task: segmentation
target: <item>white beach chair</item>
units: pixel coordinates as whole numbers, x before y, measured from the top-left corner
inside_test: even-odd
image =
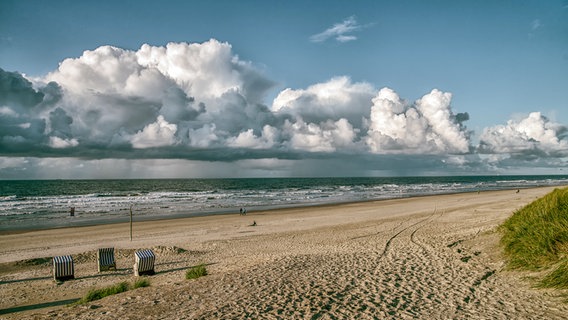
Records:
[[[151,275],[155,274],[154,267],[155,260],[155,256],[152,250],[146,249],[144,250],[140,250],[135,252],[135,259],[134,270],[135,276],[146,275]]]
[[[98,268],[98,272],[107,271],[113,269],[111,270],[116,270],[116,264],[114,254],[114,248],[99,248],[97,254]]]
[[[53,257],[53,273],[55,281],[63,281],[71,279],[74,279],[74,269],[73,258],[69,254],[64,256],[57,256]]]

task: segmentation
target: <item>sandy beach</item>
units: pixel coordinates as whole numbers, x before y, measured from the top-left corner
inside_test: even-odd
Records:
[[[529,274],[507,270],[498,244],[499,236],[496,228],[517,209],[552,191],[552,187],[528,189],[446,195],[256,212],[252,209],[245,217],[238,214],[140,222],[135,222],[131,242],[128,223],[0,234],[0,319],[352,319],[567,319],[568,307],[559,291],[534,289],[526,278]],[[152,249],[156,254],[156,275],[149,277],[150,286],[129,291],[82,305],[66,306],[92,289],[135,280],[132,270],[134,250],[143,248]],[[57,284],[52,277],[51,256],[73,254],[76,279]],[[117,271],[97,273],[96,248],[115,247]],[[193,280],[185,280],[186,269],[204,263],[209,275]]]

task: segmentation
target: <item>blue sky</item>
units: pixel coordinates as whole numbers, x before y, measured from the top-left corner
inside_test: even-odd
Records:
[[[27,108],[37,108],[33,116],[20,105],[23,99],[5,99],[0,124],[4,124],[0,178],[43,177],[42,168],[66,161],[82,173],[54,170],[52,175],[98,177],[117,174],[106,166],[114,159],[122,159],[120,169],[129,178],[150,170],[152,177],[172,176],[179,168],[197,166],[200,171],[225,176],[306,175],[318,168],[316,175],[368,175],[494,173],[559,173],[566,165],[566,137],[568,89],[568,1],[94,1],[4,1],[0,3],[0,68],[9,73],[5,79],[22,75],[37,94],[43,94],[43,101]],[[160,81],[173,81],[191,103],[181,118],[162,98],[158,108],[154,98],[135,92],[148,105],[133,104],[120,82],[113,89],[89,84],[93,73],[85,72],[84,65],[100,70],[87,62],[86,49],[103,58],[140,52],[143,45],[165,49],[168,43],[199,44],[199,55],[209,55],[221,65],[233,64],[224,71],[205,63],[184,72],[195,72],[193,87],[184,87],[187,79],[160,68]],[[107,136],[86,133],[87,118],[97,107],[90,104],[85,92],[94,92],[115,107],[99,113],[123,111],[96,121],[98,130],[114,134]],[[196,87],[237,90],[243,102],[239,114],[231,101],[229,113],[226,91],[207,94]],[[450,112],[445,120],[427,116],[419,101],[434,99],[438,112]],[[114,124],[130,113],[148,115],[135,124]],[[120,53],[96,51],[105,45],[123,49]],[[410,170],[417,155],[426,159],[417,170]],[[118,75],[103,72],[97,76],[110,82]],[[138,63],[130,71],[156,67]],[[9,125],[17,124],[23,133],[10,132]],[[414,109],[422,118],[410,123]],[[350,168],[344,164],[347,157],[357,164]],[[402,114],[406,120],[398,127],[393,127]],[[400,101],[395,113],[384,111],[396,104]],[[47,103],[48,91],[58,99]],[[330,98],[328,90],[344,93]],[[254,104],[263,104],[268,110],[254,108]],[[57,89],[47,86],[50,81],[58,84]],[[225,154],[237,154],[235,162]],[[67,69],[59,66],[69,58]],[[56,129],[57,123],[71,122]],[[65,81],[77,75],[72,84]],[[200,112],[199,103],[207,110]]]

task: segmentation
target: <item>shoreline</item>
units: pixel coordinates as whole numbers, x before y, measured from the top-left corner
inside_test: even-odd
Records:
[[[489,190],[445,192],[430,194],[406,195],[377,199],[367,199],[348,201],[327,202],[313,203],[301,203],[288,205],[247,207],[249,214],[253,212],[258,213],[278,212],[283,210],[308,208],[331,207],[360,203],[369,203],[393,200],[409,199],[473,193],[480,194],[480,193],[541,188],[561,188],[565,186],[539,186],[535,187],[519,187]],[[14,229],[5,228],[0,228],[0,235],[25,233],[44,230],[75,228],[99,226],[129,223],[129,217],[114,217],[104,218],[100,217],[82,221],[78,221],[74,224],[66,225],[62,225],[58,223],[34,226],[15,226]],[[161,215],[146,215],[138,216],[134,215],[134,222],[146,222],[167,220],[188,219],[203,217],[216,217],[238,215],[238,208],[233,209],[235,210],[223,209],[207,211],[180,213],[173,213]],[[64,216],[73,220],[75,217]]]
[[[563,319],[568,309],[555,292],[533,289],[522,277],[527,275],[506,271],[496,228],[516,210],[561,186],[523,189],[518,194],[513,190],[488,191],[429,196],[249,212],[246,216],[234,214],[134,222],[133,241],[129,241],[129,223],[41,230],[0,235],[0,314],[7,319],[92,319],[157,317],[213,319],[224,318],[310,318],[316,316],[326,318],[474,318],[534,318]],[[156,275],[149,277],[150,287],[133,290],[81,306],[65,307],[61,303],[84,296],[89,289],[105,287],[121,281],[133,282],[136,278],[132,274],[133,252],[138,249],[151,249],[157,254]],[[68,254],[74,257],[76,278],[57,285],[51,276],[50,257]],[[115,247],[118,270],[104,273],[97,273],[95,250],[102,247]],[[207,265],[208,275],[196,280],[184,280],[184,271],[199,264]]]
[[[284,220],[288,217],[295,220],[295,216],[316,215],[320,217],[325,217],[325,212],[331,212],[348,211],[354,207],[366,207],[377,208],[384,206],[402,204],[412,207],[415,202],[426,201],[432,202],[449,197],[474,197],[486,195],[512,193],[517,188],[504,190],[456,193],[437,195],[428,195],[412,197],[385,199],[328,204],[319,204],[312,206],[304,206],[280,208],[268,210],[250,211],[245,216],[241,216],[237,213],[168,218],[141,220],[133,220],[133,229],[134,237],[132,242],[127,238],[130,222],[114,222],[110,220],[106,223],[81,226],[64,226],[56,228],[16,230],[6,232],[0,231],[0,263],[10,261],[4,250],[11,246],[7,241],[16,241],[23,236],[32,236],[41,238],[47,243],[51,242],[51,237],[56,238],[61,234],[74,234],[79,235],[84,233],[92,238],[89,246],[77,246],[81,248],[92,249],[96,247],[96,242],[115,243],[128,247],[132,247],[133,242],[136,243],[136,236],[150,232],[155,228],[160,230],[170,228],[181,234],[186,233],[182,230],[183,226],[193,229],[197,226],[203,226],[204,230],[212,225],[219,224],[228,228],[227,224],[241,228],[246,227],[256,219]],[[522,190],[553,190],[563,186],[550,186],[546,187],[528,188]],[[368,217],[350,213],[347,217],[352,220],[364,219]],[[279,225],[282,230],[294,229],[295,228]],[[107,230],[117,230],[115,234],[108,234]],[[193,230],[195,234],[202,234],[200,230]],[[391,214],[392,218],[398,218],[398,214]],[[79,253],[80,249],[76,249],[71,253]],[[47,248],[53,251],[48,245],[41,248]],[[270,232],[277,232],[281,230],[270,230]],[[58,244],[58,246],[68,246],[70,245]]]

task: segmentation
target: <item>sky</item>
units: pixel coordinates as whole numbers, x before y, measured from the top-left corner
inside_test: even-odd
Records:
[[[0,179],[294,177],[329,176],[395,176],[509,174],[567,174],[568,151],[568,1],[195,1],[63,1],[1,0],[0,5]]]

